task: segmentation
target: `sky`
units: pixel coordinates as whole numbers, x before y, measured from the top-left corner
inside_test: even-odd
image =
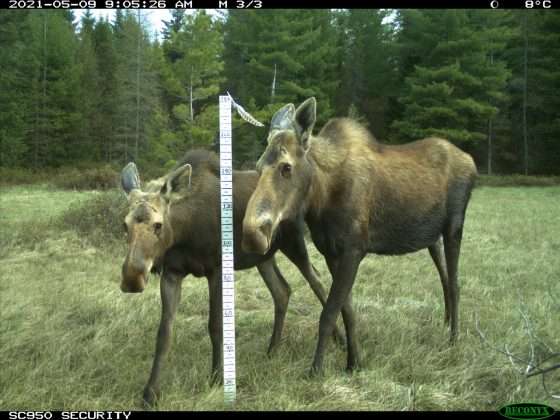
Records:
[[[152,9],[140,9],[142,14],[151,27],[150,33],[151,32],[157,31],[158,37],[162,36],[161,35],[161,30],[163,27],[163,21],[170,19],[170,14],[168,9],[160,9],[156,10]],[[90,9],[93,15],[98,19],[102,17],[107,18],[111,21],[114,19],[115,9]],[[75,15],[78,20],[85,11],[85,10],[74,9]]]
[[[146,20],[150,24],[152,33],[157,33],[158,38],[161,39],[161,31],[163,27],[163,21],[171,19],[170,9],[139,9]],[[89,9],[97,19],[102,17],[107,18],[111,21],[114,19],[115,9]],[[78,20],[85,11],[85,10],[74,9],[75,15]],[[386,17],[384,22],[387,21],[393,20],[394,16],[394,13]],[[206,10],[208,13],[213,14],[214,10]],[[193,9],[187,9],[187,13],[195,10]]]

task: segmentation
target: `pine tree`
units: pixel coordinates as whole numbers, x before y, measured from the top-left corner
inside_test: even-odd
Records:
[[[132,160],[136,161],[140,158],[142,151],[146,150],[148,142],[147,135],[147,129],[153,110],[156,105],[158,93],[157,75],[151,60],[153,48],[143,22],[141,13],[137,9],[137,13],[127,12],[117,17],[114,27],[115,39],[115,53],[118,58],[116,65],[116,87],[115,122],[113,150],[120,156],[121,162]]]
[[[97,123],[94,129],[95,133],[100,144],[104,160],[110,163],[113,159],[113,145],[116,122],[115,117],[117,106],[116,92],[118,92],[117,79],[117,66],[118,58],[116,55],[113,30],[109,22],[102,19],[95,26],[93,35],[95,54],[97,65],[97,74],[99,78],[98,91],[100,105],[96,112],[96,119]]]
[[[162,44],[152,39],[141,13],[117,10],[113,23],[95,20],[91,12],[85,12],[78,23],[70,10],[0,11],[0,165],[38,167],[103,161],[123,163],[131,159],[148,168],[169,168],[187,149],[196,146],[211,147],[218,134],[218,95],[228,90],[251,114],[266,124],[278,106],[313,96],[318,97],[318,127],[330,117],[348,115],[362,121],[380,139],[399,142],[435,135],[447,137],[474,155],[480,171],[498,172],[560,173],[560,91],[560,14],[552,11],[456,10],[400,10],[389,20],[383,10],[231,10],[226,14],[211,17],[201,10],[189,15],[177,9],[165,23]],[[234,158],[237,164],[252,167],[264,148],[267,128],[252,127],[234,115]]]
[[[531,96],[529,112],[529,122],[531,129],[531,144],[533,151],[534,161],[531,168],[533,173],[551,174],[560,172],[560,42],[560,13],[556,11],[538,11],[535,16],[535,30],[529,32],[529,42],[535,46],[535,52],[528,63],[528,73]]]
[[[221,58],[223,51],[223,41],[221,33],[221,22],[213,20],[203,9],[185,17],[183,27],[167,42],[167,49],[176,51],[175,57],[180,57],[173,61],[167,53],[168,68],[164,70],[164,86],[166,90],[166,102],[172,118],[172,124],[179,138],[183,138],[186,147],[211,144],[218,126],[217,97],[224,79],[223,74],[224,63]]]
[[[513,73],[508,89],[511,96],[510,114],[512,143],[508,149],[508,156],[512,157],[512,169],[520,172],[532,174],[539,173],[546,174],[559,173],[560,163],[560,149],[558,142],[560,126],[557,112],[560,94],[560,74],[557,69],[560,65],[560,47],[558,47],[558,29],[560,25],[560,14],[555,11],[519,11],[514,13],[510,23],[516,35],[511,40],[506,51],[506,59]]]
[[[351,106],[354,112],[358,112],[364,116],[376,136],[386,139],[388,127],[388,113],[390,109],[389,103],[396,95],[396,73],[392,60],[394,53],[392,46],[393,28],[388,24],[383,22],[390,12],[383,10],[367,10],[350,10],[344,17],[344,36],[343,81],[339,95],[338,105],[341,113],[348,113]]]
[[[246,10],[229,12],[225,25],[224,43],[226,47],[225,53],[227,89],[251,112],[266,124],[278,106],[288,102],[297,103],[311,96],[315,96],[319,102],[318,113],[318,124],[322,124],[334,114],[334,98],[339,86],[340,53],[339,36],[334,15],[330,10]],[[261,152],[264,133],[253,127],[241,126],[234,131],[237,140],[234,145],[234,152],[240,160],[254,160]]]
[[[50,166],[63,164],[66,159],[66,153],[73,143],[76,123],[74,85],[68,83],[75,71],[75,53],[77,45],[77,38],[68,14],[63,11],[55,10],[44,10],[39,13],[29,15],[30,39],[27,51],[34,58],[29,81],[31,87],[30,91],[31,111],[28,117],[28,137],[30,158],[34,166]]]
[[[476,143],[487,139],[488,120],[494,117],[498,111],[494,101],[502,101],[505,84],[509,74],[504,64],[495,60],[489,65],[488,54],[493,45],[485,42],[485,36],[480,34],[481,28],[477,26],[465,11],[450,10],[444,11],[422,11],[420,16],[416,13],[412,14],[413,19],[408,19],[408,24],[420,25],[420,28],[404,29],[406,19],[400,23],[402,30],[406,36],[401,38],[401,49],[415,52],[412,57],[401,58],[401,69],[407,69],[412,64],[414,69],[405,80],[405,91],[401,99],[404,109],[402,118],[394,122],[393,126],[403,139],[411,140],[434,135],[445,137],[471,151],[476,150]],[[411,40],[410,33],[431,33],[423,37],[426,44],[417,45],[418,40],[411,41],[411,45],[407,45],[407,41]]]
[[[27,20],[29,11],[24,10],[12,11],[0,10],[0,166],[18,166],[25,163],[25,155],[27,150],[26,137],[27,127],[26,118],[29,107],[29,85],[26,79],[26,74],[32,64],[27,61],[26,50],[26,40],[23,34],[27,34],[29,30]]]
[[[480,77],[487,86],[497,87],[485,90],[481,97],[498,110],[488,119],[485,166],[482,161],[482,155],[484,147],[480,148],[480,167],[486,166],[486,173],[493,174],[495,156],[505,156],[504,145],[511,141],[511,133],[507,109],[509,105],[510,97],[507,91],[507,83],[511,77],[511,71],[507,68],[506,55],[506,47],[508,43],[515,35],[515,31],[511,29],[510,24],[512,16],[510,12],[499,10],[472,10],[468,12],[474,31],[474,36],[487,46],[486,66],[481,66],[482,72]],[[497,162],[499,166],[503,166],[502,162]]]
[[[72,160],[83,160],[100,161],[102,156],[102,146],[99,141],[99,134],[97,130],[101,123],[98,111],[102,106],[100,94],[101,82],[95,49],[94,33],[95,19],[89,9],[82,17],[80,33],[79,32],[80,41],[77,53],[77,59],[75,75],[75,101],[80,104],[74,110],[78,113],[75,137],[76,141],[67,152],[68,158],[75,158]]]
[[[254,10],[239,10],[233,9],[228,12],[227,18],[224,24],[224,54],[226,85],[228,90],[234,95],[243,100],[247,105],[249,100],[253,97],[253,88],[254,78],[248,75],[249,70],[247,65],[254,51],[252,51],[255,38],[259,32],[257,25],[258,21],[258,13]],[[269,81],[271,87],[272,78]]]
[[[174,33],[178,33],[181,29],[184,21],[186,10],[182,9],[174,9],[170,11],[171,15],[171,20],[163,20],[164,28],[162,29],[162,33],[164,40],[169,40]]]

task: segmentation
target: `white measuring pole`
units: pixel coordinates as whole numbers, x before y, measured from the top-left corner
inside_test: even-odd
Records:
[[[229,94],[219,96],[220,148],[220,180],[221,214],[222,264],[222,293],[223,315],[223,333],[224,397],[226,402],[234,402],[236,398],[236,367],[235,348],[234,269],[233,207],[233,180],[232,157],[232,105],[241,118],[249,123],[258,127],[263,127],[263,124],[250,115],[243,107],[236,103]]]
[[[233,205],[232,132],[232,107],[231,96],[219,96],[220,140],[220,172],[221,218],[222,262],[222,292],[223,314],[223,354],[224,398],[226,402],[234,402],[236,397],[236,373],[235,340],[234,279],[234,253],[233,230]]]

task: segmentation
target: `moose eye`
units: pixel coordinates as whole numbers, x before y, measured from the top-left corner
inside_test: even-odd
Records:
[[[292,169],[292,167],[290,164],[286,163],[284,164],[282,164],[281,167],[280,172],[281,170],[281,175],[286,178],[290,177]]]
[[[161,232],[162,227],[162,223],[156,222],[153,227],[154,227],[154,231],[157,235],[158,234]]]

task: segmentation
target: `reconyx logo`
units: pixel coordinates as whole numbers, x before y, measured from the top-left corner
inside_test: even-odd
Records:
[[[533,403],[518,403],[504,406],[498,410],[501,415],[509,419],[515,420],[538,419],[544,419],[553,416],[555,412],[553,408],[543,404]]]

